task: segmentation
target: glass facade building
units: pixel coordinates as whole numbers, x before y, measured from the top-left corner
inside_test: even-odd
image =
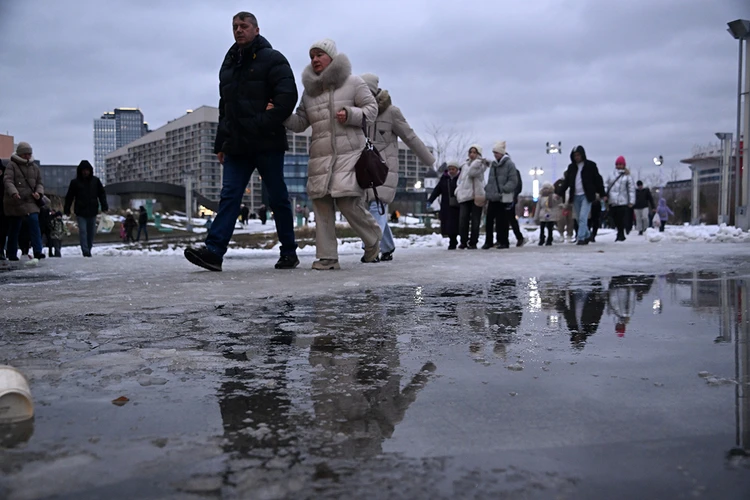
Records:
[[[98,119],[94,119],[94,163],[95,175],[99,176],[103,183],[107,181],[105,156],[116,150],[140,138],[148,132],[148,126],[144,121],[143,113],[138,108],[118,108],[111,112],[106,112]]]

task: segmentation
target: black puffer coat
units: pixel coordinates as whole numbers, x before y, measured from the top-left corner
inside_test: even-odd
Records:
[[[65,215],[70,215],[71,208],[75,202],[74,210],[77,217],[96,217],[101,206],[102,213],[109,210],[104,188],[99,178],[93,175],[93,168],[89,162],[85,160],[79,164],[77,171],[77,177],[71,181],[65,198],[64,211]],[[89,170],[90,174],[86,177],[83,176],[83,170]]]
[[[573,201],[575,196],[581,194],[585,194],[588,201],[592,203],[598,193],[602,198],[606,196],[602,177],[599,173],[597,165],[592,161],[587,159],[585,149],[579,145],[571,151],[570,157],[571,161],[564,175],[564,180],[563,191],[556,193],[564,198],[565,191],[570,190],[570,194],[568,200],[569,203]],[[581,179],[584,190],[584,193],[575,193],[575,181],[578,171],[578,166],[574,159],[574,154],[577,152],[581,154],[583,165],[581,173]]]
[[[428,205],[432,203],[440,196],[441,198],[441,206],[439,215],[441,223],[441,236],[456,237],[459,231],[459,206],[450,206],[450,199],[455,193],[457,187],[458,175],[455,177],[450,177],[446,171],[440,179],[438,185],[435,187],[428,200]]]
[[[220,84],[219,124],[213,152],[240,156],[263,152],[282,152],[287,150],[286,130],[283,123],[293,112],[297,102],[298,95],[293,73],[287,59],[279,52],[273,49],[270,43],[259,34],[249,46],[242,48],[236,44],[231,47],[224,60],[219,74]],[[265,111],[269,102],[273,102],[273,109]]]

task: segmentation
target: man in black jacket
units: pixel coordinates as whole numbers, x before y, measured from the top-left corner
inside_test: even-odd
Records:
[[[642,181],[638,180],[636,184],[636,192],[634,208],[635,212],[637,230],[639,235],[642,235],[649,226],[649,214],[654,211],[656,207],[655,203],[649,188],[644,187]]]
[[[218,213],[208,233],[204,247],[197,249],[187,248],[184,256],[193,264],[214,271],[221,271],[222,263],[238,217],[243,194],[253,172],[257,167],[269,197],[281,248],[281,256],[275,267],[279,269],[292,269],[299,264],[293,225],[293,213],[283,173],[284,155],[288,147],[284,122],[294,110],[298,95],[293,73],[286,58],[260,35],[256,17],[248,12],[239,12],[233,19],[234,44],[227,53],[219,73],[220,85],[219,122],[214,151],[223,167],[223,183]]]
[[[86,160],[82,160],[78,166],[76,179],[71,180],[65,199],[64,214],[69,217],[72,206],[75,202],[74,210],[77,217],[81,250],[84,257],[92,257],[91,251],[96,230],[96,218],[100,208],[103,213],[109,210],[104,188],[99,178],[93,175],[93,166]]]
[[[599,173],[596,163],[587,159],[584,148],[580,145],[573,149],[570,156],[571,162],[564,175],[564,181],[561,187],[561,192],[557,194],[564,198],[564,192],[570,189],[569,199],[573,199],[574,212],[577,216],[578,227],[577,244],[582,245],[588,244],[590,236],[588,221],[592,203],[598,194],[606,202],[606,195],[602,178]]]

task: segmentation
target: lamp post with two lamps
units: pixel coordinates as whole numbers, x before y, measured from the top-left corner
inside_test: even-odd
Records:
[[[562,145],[560,141],[556,144],[552,142],[546,142],[546,153],[551,156],[551,162],[552,174],[553,178],[552,180],[554,183],[557,179],[556,170],[556,155],[562,154]]]
[[[539,167],[535,167],[529,170],[529,174],[533,177],[532,188],[532,196],[534,202],[538,201],[539,195],[539,182],[538,177],[544,174],[544,170]]]
[[[662,154],[653,158],[653,161],[656,166],[659,167],[659,186],[658,190],[659,194],[659,198],[663,197],[662,190],[663,192],[663,178],[662,167],[664,160]]]

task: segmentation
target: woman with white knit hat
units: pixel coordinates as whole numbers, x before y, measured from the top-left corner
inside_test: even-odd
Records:
[[[510,220],[514,215],[512,211],[516,188],[518,184],[518,178],[515,165],[507,153],[505,140],[494,144],[493,153],[495,158],[490,167],[486,188],[486,195],[488,202],[486,229],[486,237],[484,249],[492,248],[493,242],[493,232],[497,233],[497,248],[504,249],[509,248],[509,240],[508,236]]]
[[[308,170],[307,193],[312,200],[316,226],[316,260],[313,264],[313,269],[322,270],[340,269],[335,228],[335,210],[337,206],[352,228],[365,243],[365,252],[361,262],[378,262],[382,233],[379,226],[364,204],[364,190],[356,183],[355,166],[365,145],[365,136],[363,130],[363,118],[370,123],[376,119],[378,110],[377,103],[369,88],[362,78],[352,74],[351,64],[347,56],[338,52],[334,40],[325,39],[313,44],[309,51],[311,64],[304,69],[302,76],[304,90],[298,110],[288,118],[284,125],[290,130],[300,133],[312,126],[312,137]]]
[[[462,167],[456,191],[456,197],[460,207],[459,224],[459,232],[461,240],[460,249],[477,249],[483,207],[485,203],[484,174],[488,163],[482,156],[482,147],[474,143],[468,150],[468,158]]]

